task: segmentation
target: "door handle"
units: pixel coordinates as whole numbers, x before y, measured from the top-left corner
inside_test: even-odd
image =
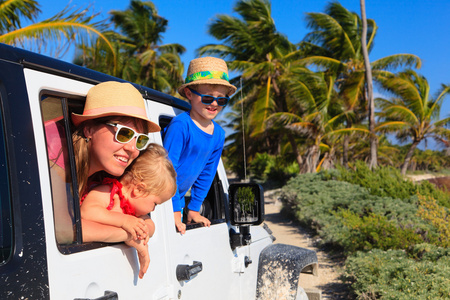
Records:
[[[73,300],[118,300],[118,294],[116,292],[110,291],[105,291],[104,296],[100,296],[100,297],[94,299],[86,298],[76,298]]]
[[[177,267],[176,272],[177,280],[180,281],[185,281],[189,280],[195,275],[202,271],[202,263],[197,261],[194,261],[192,265],[179,264]]]

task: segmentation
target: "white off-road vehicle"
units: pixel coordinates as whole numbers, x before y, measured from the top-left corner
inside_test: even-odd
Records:
[[[122,80],[78,66],[5,45],[0,43],[0,299],[154,299],[230,299],[308,299],[298,280],[301,272],[317,274],[317,257],[314,251],[283,244],[274,244],[270,230],[262,224],[264,216],[263,190],[258,184],[242,183],[229,185],[223,164],[219,164],[216,176],[201,212],[213,222],[210,228],[190,225],[183,236],[176,231],[171,201],[166,202],[150,214],[156,226],[156,232],[149,242],[150,266],[143,279],[138,278],[139,264],[135,250],[122,243],[83,243],[77,183],[71,136],[72,126],[70,116],[72,112],[82,113],[87,91],[97,83],[110,80]],[[148,118],[163,128],[173,117],[189,108],[189,104],[179,99],[139,85],[135,85],[145,99]],[[68,164],[65,169],[65,181],[51,175],[45,122],[56,120],[61,123],[60,142],[64,158]],[[243,209],[242,188],[252,191],[251,205]],[[72,240],[59,239],[58,232],[74,232]],[[160,132],[151,134],[154,143],[163,144]],[[62,214],[71,216],[69,221],[60,219]]]

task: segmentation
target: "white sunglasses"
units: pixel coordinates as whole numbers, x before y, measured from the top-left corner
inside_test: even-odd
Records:
[[[129,142],[135,137],[137,137],[136,142],[136,149],[140,151],[145,150],[150,142],[150,138],[148,134],[137,133],[136,131],[129,127],[123,125],[112,123],[106,123],[106,125],[112,126],[117,128],[115,135],[115,140],[120,143],[125,144]]]

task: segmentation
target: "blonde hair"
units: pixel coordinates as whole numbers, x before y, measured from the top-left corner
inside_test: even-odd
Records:
[[[88,140],[87,142],[84,133],[84,129],[86,128],[99,126],[106,123],[114,121],[115,122],[124,122],[128,121],[132,118],[134,125],[138,128],[142,128],[144,132],[148,132],[148,123],[143,120],[135,118],[119,116],[110,116],[106,117],[100,118],[84,121],[75,130],[72,135],[76,165],[77,174],[78,190],[80,197],[82,196],[87,186],[89,176],[90,156],[90,144]]]
[[[120,179],[120,182],[125,186],[131,184],[133,184],[142,190],[145,194],[158,195],[171,188],[171,195],[175,194],[177,186],[176,183],[176,172],[171,162],[168,158],[167,151],[160,145],[153,143],[148,146],[148,147],[132,164],[130,168],[124,173]]]

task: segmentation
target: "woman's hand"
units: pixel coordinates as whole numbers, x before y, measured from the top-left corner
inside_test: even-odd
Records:
[[[147,215],[140,218],[143,218],[147,226],[148,231],[147,232],[147,236],[144,240],[144,242],[145,246],[148,242],[149,238],[151,238],[153,235],[155,231],[155,225],[153,221]]]

